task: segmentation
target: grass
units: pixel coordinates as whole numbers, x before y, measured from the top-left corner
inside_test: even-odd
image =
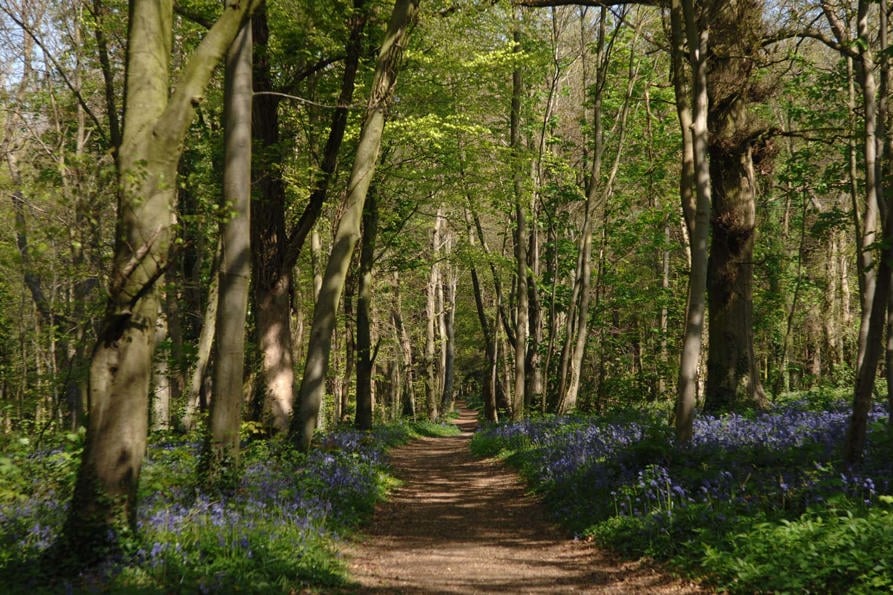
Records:
[[[479,455],[500,455],[517,467],[565,525],[577,533],[631,557],[647,556],[664,562],[678,572],[729,592],[843,592],[866,593],[893,590],[893,562],[888,554],[893,548],[893,440],[883,407],[874,408],[865,464],[857,471],[844,471],[839,455],[848,417],[848,404],[813,396],[778,406],[772,412],[699,418],[694,443],[687,447],[676,446],[663,413],[625,414],[600,418],[574,417],[548,418],[492,427],[476,434],[472,447]]]
[[[347,585],[345,566],[338,554],[338,543],[369,517],[375,505],[395,483],[388,472],[384,456],[386,449],[418,436],[456,433],[456,427],[425,422],[376,427],[370,434],[345,429],[321,436],[315,449],[304,455],[277,441],[249,440],[243,446],[241,477],[234,492],[226,496],[204,493],[197,484],[199,440],[163,434],[153,435],[141,478],[138,534],[127,541],[121,556],[74,578],[61,576],[41,562],[63,526],[84,436],[78,433],[56,436],[37,450],[26,436],[6,443],[0,461],[0,580],[4,593],[108,592],[113,593],[290,593],[308,589],[340,587]]]

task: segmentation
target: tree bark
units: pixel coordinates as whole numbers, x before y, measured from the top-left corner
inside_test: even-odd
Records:
[[[449,412],[453,410],[455,379],[455,365],[456,353],[455,330],[456,300],[457,278],[452,266],[449,266],[443,276],[444,312],[444,334],[443,339],[445,346],[443,395],[441,401],[442,411]],[[448,241],[446,250],[450,250]]]
[[[231,488],[239,465],[239,438],[243,392],[245,351],[245,332],[250,278],[251,124],[253,84],[252,79],[252,28],[250,22],[246,22],[229,48],[224,77],[224,139],[225,161],[223,177],[223,213],[228,219],[221,224],[221,263],[219,271],[219,306],[217,311],[214,368],[214,396],[211,402],[202,473],[206,485],[218,488]]]
[[[264,49],[259,48],[255,72],[259,94],[255,102],[254,118],[262,152],[257,164],[256,176],[260,197],[252,204],[255,308],[257,338],[262,357],[262,370],[265,387],[264,423],[272,433],[282,434],[288,431],[294,404],[293,340],[290,329],[290,294],[292,290],[292,271],[305,241],[320,215],[337,162],[346,127],[349,107],[352,101],[362,45],[362,34],[368,19],[368,0],[354,0],[354,5],[338,104],[332,115],[332,122],[320,165],[320,171],[306,206],[293,230],[287,234],[285,223],[286,209],[285,183],[277,165],[284,157],[281,153],[278,107],[281,96],[268,93],[274,90],[271,69]],[[258,45],[265,46],[269,35],[265,12],[262,8],[255,20],[255,35]]]
[[[870,295],[863,295],[863,313],[853,401],[853,409],[844,446],[844,459],[847,465],[854,466],[861,462],[867,437],[868,415],[870,411],[877,368],[883,348],[883,328],[888,315],[893,256],[893,212],[886,200],[883,157],[886,149],[886,97],[883,102],[877,98],[877,87],[873,74],[875,62],[870,36],[869,13],[872,2],[868,0],[860,0],[858,7],[857,26],[859,39],[860,71],[863,86],[864,126],[865,190],[868,209],[873,199],[878,212],[883,215],[881,230],[883,242],[878,264],[874,288]],[[869,304],[870,309],[866,326],[865,309]],[[863,289],[867,293],[870,289],[866,281]],[[881,13],[886,9],[886,3],[881,3]]]
[[[682,175],[680,179],[680,195],[690,239],[691,270],[689,278],[685,325],[680,363],[675,410],[675,431],[679,443],[689,443],[692,437],[705,309],[705,298],[707,275],[709,225],[711,201],[711,184],[707,151],[708,130],[707,121],[709,101],[707,91],[707,46],[709,39],[709,29],[699,27],[693,0],[673,0],[671,15],[674,47],[674,83],[679,121],[682,128],[683,150]],[[690,80],[682,65],[686,41],[693,72]]]
[[[522,75],[519,67],[513,69],[510,120],[510,146],[512,150],[512,171],[515,225],[514,241],[516,301],[515,309],[514,380],[510,415],[513,422],[524,418],[526,358],[529,329],[529,306],[526,244],[528,240],[526,209],[524,205],[521,160],[521,100],[523,93]],[[513,33],[514,51],[521,52],[521,34],[516,27]]]
[[[398,67],[409,28],[418,10],[418,0],[397,0],[395,4],[378,60],[365,116],[343,211],[334,240],[323,281],[323,286],[314,312],[307,357],[299,395],[299,410],[291,429],[300,449],[309,450],[322,398],[335,320],[335,312],[340,299],[352,253],[360,232],[360,220],[369,186],[376,167],[385,123],[386,108],[392,96]]]
[[[495,323],[491,323],[486,313],[481,285],[476,267],[472,264],[470,271],[476,310],[484,341],[486,366],[483,370],[483,391],[484,415],[486,420],[494,423],[498,422],[497,398],[496,393],[496,368],[497,364],[495,335],[496,331]],[[474,245],[474,235],[469,224],[469,243]]]
[[[756,228],[756,183],[753,162],[753,150],[758,134],[748,114],[748,97],[752,86],[751,75],[762,38],[762,3],[754,0],[737,0],[717,4],[710,8],[711,43],[709,47],[707,85],[709,95],[708,124],[710,135],[708,146],[713,210],[711,220],[712,238],[708,263],[708,307],[710,315],[706,394],[704,408],[708,411],[732,410],[744,403],[764,407],[766,402],[753,345],[753,256]]]
[[[441,231],[443,222],[442,213],[442,207],[439,207],[435,218],[434,226],[431,233],[431,241],[433,260],[426,289],[426,324],[425,361],[425,390],[427,418],[431,421],[436,420],[439,415],[438,381],[436,355],[437,296],[437,288],[440,281],[438,255],[441,238]]]
[[[378,225],[378,203],[374,189],[369,192],[364,208],[362,220],[362,240],[359,269],[359,284],[357,300],[356,333],[356,403],[355,426],[361,430],[368,430],[372,428],[373,414],[372,381],[374,358],[371,336],[371,305],[373,281],[373,268]]]
[[[292,289],[291,270],[284,266],[283,244],[286,237],[285,217],[286,201],[286,188],[278,165],[284,158],[280,135],[279,105],[281,96],[267,94],[274,89],[272,68],[268,56],[269,25],[265,6],[261,6],[252,20],[255,63],[253,77],[257,95],[253,103],[253,133],[258,150],[254,160],[252,176],[257,194],[251,205],[252,284],[256,339],[261,361],[261,379],[263,390],[262,421],[268,432],[279,435],[287,432],[294,399],[294,374],[292,356],[292,338],[290,330],[290,293]]]
[[[151,416],[151,429],[163,431],[170,428],[170,415],[172,395],[168,352],[155,353],[152,378]],[[161,311],[155,323],[155,334],[154,341],[156,345],[168,339],[168,317],[166,313]]]
[[[402,307],[400,293],[400,279],[399,272],[394,271],[394,284],[392,318],[397,339],[400,347],[401,361],[403,372],[402,415],[409,415],[414,421],[416,418],[415,378],[411,342],[403,321]]]

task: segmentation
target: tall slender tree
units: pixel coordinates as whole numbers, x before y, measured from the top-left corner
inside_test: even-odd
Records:
[[[397,0],[395,4],[379,55],[344,205],[323,279],[323,285],[315,308],[303,377],[299,394],[298,414],[293,419],[291,431],[299,447],[304,450],[309,449],[319,413],[331,348],[332,333],[335,325],[335,313],[340,300],[354,247],[360,234],[360,222],[367,193],[376,169],[386,118],[387,107],[393,95],[398,69],[409,30],[415,19],[418,9],[419,0]]]
[[[515,309],[514,378],[511,407],[511,419],[516,420],[523,418],[525,401],[527,340],[529,333],[529,305],[527,257],[528,228],[527,224],[528,210],[525,205],[521,145],[521,102],[524,91],[520,64],[516,65],[512,73],[512,86],[510,120],[510,146],[512,150],[512,186],[514,205],[514,240],[516,304]],[[513,34],[513,52],[521,53],[521,35],[516,22]]]
[[[703,328],[705,319],[705,294],[707,279],[708,248],[711,189],[707,151],[708,130],[707,53],[709,30],[698,17],[694,3],[690,0],[673,0],[671,10],[673,77],[679,122],[682,129],[682,164],[680,182],[680,193],[682,208],[689,237],[690,267],[685,323],[675,405],[675,427],[677,439],[687,443],[692,437]],[[684,68],[686,63],[690,64],[691,74]]]
[[[228,51],[224,77],[224,128],[223,221],[221,225],[221,261],[219,273],[219,298],[215,325],[217,330],[215,343],[213,397],[211,401],[203,471],[208,485],[224,488],[238,466],[245,355],[245,336],[250,274],[251,130],[252,96],[252,24],[246,22]]]
[[[369,193],[365,204],[362,220],[362,239],[359,269],[359,280],[356,323],[357,332],[356,351],[357,355],[356,372],[357,386],[355,426],[359,429],[366,430],[371,429],[373,418],[373,404],[372,381],[375,355],[372,343],[371,328],[371,307],[373,283],[373,269],[378,226],[378,203],[374,187]]]

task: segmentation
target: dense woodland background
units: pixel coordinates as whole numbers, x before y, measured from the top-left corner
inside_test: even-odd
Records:
[[[160,51],[170,57],[170,71],[138,72],[134,49],[141,42],[123,1],[2,1],[2,184],[0,252],[0,422],[7,436],[88,427],[88,452],[122,445],[147,422],[152,430],[189,431],[226,402],[237,404],[209,440],[218,465],[238,457],[239,422],[266,436],[287,435],[306,448],[315,430],[354,420],[360,428],[406,416],[439,419],[457,398],[481,400],[488,420],[538,413],[595,412],[642,403],[675,404],[677,437],[690,440],[692,411],[768,407],[785,392],[842,387],[855,397],[846,461],[857,465],[864,443],[865,417],[873,393],[893,395],[874,375],[893,377],[893,342],[884,343],[893,189],[889,1],[745,0],[708,2],[482,1],[421,2],[270,0],[227,8],[231,38],[249,10],[255,13],[236,44],[225,61],[226,77],[202,51],[220,11],[217,2],[176,2],[171,23],[156,14]],[[118,322],[147,346],[147,392],[111,379],[109,393],[99,397],[102,369],[119,370]],[[175,104],[184,106],[166,146],[128,136],[144,115],[155,139]],[[130,496],[120,477],[108,484],[94,452],[94,474],[78,483]],[[136,102],[141,80],[171,102],[156,109]],[[207,69],[208,87],[182,95],[196,63]],[[132,411],[86,415],[101,403],[135,403]],[[113,415],[129,416],[130,430],[110,430]],[[377,118],[383,129],[378,146],[366,145]],[[145,431],[124,451],[145,449]],[[160,161],[176,176],[152,173]],[[139,478],[140,454],[129,469]]]

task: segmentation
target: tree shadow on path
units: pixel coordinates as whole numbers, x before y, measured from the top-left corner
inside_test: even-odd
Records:
[[[536,498],[526,493],[525,485],[515,473],[494,459],[475,459],[468,446],[477,423],[475,412],[461,406],[459,418],[453,421],[462,430],[459,436],[420,439],[390,452],[392,471],[404,483],[393,492],[389,501],[378,507],[364,537],[348,546],[347,556],[354,586],[342,592],[357,593],[545,593],[581,592],[598,593],[696,593],[705,591],[666,574],[645,563],[624,561],[590,544],[574,540],[548,521],[546,511]]]

